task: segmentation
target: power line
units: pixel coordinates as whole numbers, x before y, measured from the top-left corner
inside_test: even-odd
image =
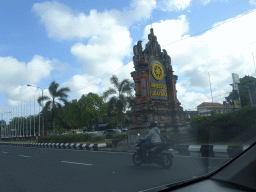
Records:
[[[232,21],[239,18],[249,14],[256,11],[256,9],[254,10],[253,10],[247,13],[240,15],[237,17],[224,22],[220,24],[207,29],[199,32],[187,37],[183,38],[180,39],[164,45],[162,47],[178,42],[184,40],[198,35],[208,31],[212,29],[216,28],[222,25]]]
[[[184,40],[198,35],[208,31],[212,29],[216,28],[222,25],[227,23],[244,16],[256,11],[256,9],[254,10],[253,10],[247,13],[240,15],[237,17],[224,22],[220,24],[215,26],[199,32],[187,37],[183,38],[167,44],[163,45],[162,47],[178,42]],[[72,91],[69,93],[72,93],[78,91],[79,91],[86,88],[99,83],[103,81],[102,80],[111,75],[117,71],[118,71],[122,68],[128,65],[128,63],[124,65],[108,75],[101,79],[99,82],[93,83],[87,86],[80,89],[74,90],[76,91]]]
[[[122,68],[128,65],[130,63],[128,63],[124,65],[111,73],[102,78],[99,82],[95,83],[93,83],[83,88],[73,91],[69,92],[71,93],[84,89],[91,86],[95,84],[97,84],[101,82],[102,82],[102,80],[109,76],[113,74]]]
[[[215,99],[219,97],[227,94],[227,93],[231,93],[230,92],[226,92],[226,93],[220,95],[214,96],[213,95],[213,99],[214,97]],[[185,102],[187,103],[182,103],[182,105],[184,105],[188,103],[192,103],[190,102]]]

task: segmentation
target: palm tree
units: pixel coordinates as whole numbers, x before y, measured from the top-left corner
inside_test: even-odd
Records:
[[[115,85],[114,86],[114,88],[110,88],[106,91],[103,94],[103,98],[106,100],[111,95],[115,95],[111,97],[108,102],[109,110],[108,108],[109,113],[114,111],[118,113],[119,115],[121,127],[121,131],[123,128],[122,119],[123,113],[125,110],[128,105],[129,107],[129,96],[131,96],[131,92],[133,87],[134,87],[134,83],[127,79],[125,79],[121,82],[120,83],[117,77],[118,76],[113,75],[110,79],[111,84]],[[125,92],[128,95],[126,96],[125,97]]]
[[[63,104],[67,104],[69,102],[66,100],[68,96],[67,93],[70,92],[70,89],[67,87],[62,88],[58,89],[59,85],[59,84],[54,81],[53,81],[48,88],[51,96],[51,98],[47,96],[42,96],[38,98],[38,102],[42,107],[42,102],[45,101],[47,101],[43,109],[43,111],[50,111],[51,109],[52,114],[51,119],[51,123],[52,129],[54,128],[55,124],[55,112],[56,108],[57,108],[61,109],[62,107],[60,103],[58,102],[61,101],[65,103]]]

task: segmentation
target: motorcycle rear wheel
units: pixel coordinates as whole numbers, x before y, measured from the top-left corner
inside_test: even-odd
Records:
[[[167,155],[163,155],[163,159],[162,166],[164,169],[168,169],[172,166],[173,162],[173,160],[170,156],[166,154]]]
[[[142,163],[142,159],[138,153],[134,153],[133,156],[133,162],[136,166],[140,166]]]

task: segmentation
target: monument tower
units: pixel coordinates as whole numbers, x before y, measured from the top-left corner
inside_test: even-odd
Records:
[[[129,133],[132,139],[139,133],[145,135],[149,129],[149,123],[152,119],[157,121],[162,134],[169,135],[173,131],[177,131],[179,127],[184,126],[185,120],[185,114],[181,105],[177,98],[176,83],[178,77],[173,74],[171,63],[171,57],[168,55],[166,50],[161,51],[161,48],[157,41],[157,37],[155,36],[152,27],[148,36],[148,42],[143,51],[141,43],[143,41],[138,41],[136,45],[133,48],[134,55],[133,60],[135,71],[131,72],[131,75],[134,81],[136,94],[135,103],[132,108],[132,115],[130,129]]]

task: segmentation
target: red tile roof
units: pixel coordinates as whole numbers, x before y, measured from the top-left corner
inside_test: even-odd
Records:
[[[208,102],[204,102],[202,103],[196,107],[200,107],[211,106],[225,106],[223,104],[217,103]],[[233,106],[231,104],[227,103],[227,106]]]

